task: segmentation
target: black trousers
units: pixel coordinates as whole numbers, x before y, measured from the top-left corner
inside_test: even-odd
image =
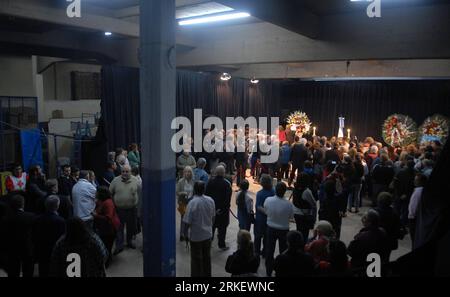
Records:
[[[213,240],[215,234],[215,230],[218,229],[218,244],[219,248],[223,248],[226,247],[225,241],[227,228],[229,224],[229,209],[223,209],[220,214],[216,215],[215,221],[213,227],[212,234],[212,238]]]
[[[297,170],[299,175],[303,170],[303,166],[298,164],[292,164],[292,167],[289,179],[289,184],[290,184],[295,180],[296,174],[296,172]]]
[[[278,180],[281,180],[283,178],[289,179],[289,164],[282,164],[279,166],[278,173],[278,177],[277,175]]]
[[[50,268],[51,255],[49,256],[40,256],[38,260],[38,263],[39,277],[47,277],[49,276]]]
[[[135,208],[127,209],[123,209],[117,208],[117,213],[121,222],[121,225],[117,233],[116,238],[116,248],[120,249],[123,248],[124,242],[124,238],[125,228],[126,226],[126,241],[128,245],[131,245],[133,236],[136,234],[137,222],[137,209]]]
[[[309,222],[305,220],[305,216],[303,216],[295,214],[294,217],[296,224],[296,230],[303,234],[302,235],[304,240],[304,242],[308,242],[309,236],[310,227],[310,222]]]
[[[191,252],[191,277],[211,277],[211,252],[210,254],[211,246],[211,240],[208,239],[204,241],[198,242],[190,242]]]
[[[272,275],[274,264],[274,254],[277,240],[278,240],[279,250],[280,254],[284,252],[287,248],[287,234],[290,230],[280,230],[272,228],[267,225],[267,238],[266,261],[266,272],[269,277]]]

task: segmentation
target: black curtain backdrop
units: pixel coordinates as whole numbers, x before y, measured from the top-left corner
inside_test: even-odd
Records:
[[[444,80],[339,81],[331,82],[304,81],[292,82],[272,80],[263,80],[257,85],[250,84],[248,80],[233,78],[228,82],[221,81],[217,75],[185,71],[177,71],[177,81],[176,100],[177,116],[184,116],[192,120],[196,108],[202,109],[203,117],[216,116],[225,121],[226,117],[248,116],[261,117],[279,116],[282,123],[290,113],[296,110],[301,110],[307,113],[317,130],[317,134],[329,136],[338,135],[338,117],[342,115],[346,118],[346,127],[352,130],[351,134],[361,139],[370,136],[381,141],[381,128],[384,121],[390,114],[399,113],[412,117],[419,127],[427,117],[437,113],[450,117],[450,80]],[[119,147],[126,147],[133,142],[140,142],[139,83],[139,70],[135,68],[112,66],[104,66],[102,72],[102,116],[109,150]]]
[[[140,124],[139,101],[140,95],[139,83],[140,75],[138,69],[125,67],[111,66],[104,66],[102,69],[102,94],[101,107],[102,121],[99,123],[105,126],[103,127],[107,142],[107,146],[110,151],[117,147],[121,147],[128,149],[129,144],[140,141]]]
[[[412,80],[408,81],[392,80],[390,81],[353,81],[321,82],[313,81],[289,83],[284,86],[280,105],[282,121],[294,110],[300,110],[306,112],[310,119],[317,128],[317,135],[333,136],[338,134],[338,118],[341,114],[346,118],[345,125],[352,130],[352,137],[356,135],[361,140],[368,136],[373,136],[378,140],[382,141],[382,132],[381,128],[384,121],[389,115],[396,113],[404,114],[413,118],[419,127],[427,117],[437,113],[450,117],[450,80]]]
[[[262,117],[279,116],[280,111],[279,106],[281,91],[281,83],[277,81],[260,81],[258,85],[253,85],[247,80],[235,78],[227,82],[221,81],[217,75],[205,74],[187,71],[177,71],[177,81],[176,100],[177,116],[185,116],[193,121],[194,109],[202,109],[203,119],[209,116],[217,116],[225,122],[226,117],[234,117],[241,116],[245,118],[249,116]],[[104,66],[102,70],[102,100],[101,105],[103,122],[109,150],[119,147],[126,147],[133,142],[140,143],[139,87],[139,69],[113,66]]]

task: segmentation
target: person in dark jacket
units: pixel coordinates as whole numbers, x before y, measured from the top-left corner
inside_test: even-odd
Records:
[[[80,170],[79,168],[75,166],[71,166],[71,173],[70,175],[72,186],[71,185],[72,189],[74,185],[78,182],[80,174]],[[71,192],[72,194],[72,191]]]
[[[392,166],[390,166],[390,162],[387,154],[382,154],[380,157],[380,163],[374,166],[372,171],[373,193],[373,198],[375,198],[373,202],[374,206],[376,206],[376,199],[381,192],[388,191],[390,183],[391,183],[394,177],[394,170]]]
[[[301,233],[297,231],[289,231],[287,235],[287,245],[288,247],[286,251],[276,257],[274,265],[274,269],[277,277],[299,277],[312,276],[314,273],[314,262],[313,258],[309,255],[304,253],[304,249],[305,243],[303,237]]]
[[[216,176],[208,182],[206,189],[206,195],[210,197],[214,200],[216,208],[216,216],[215,221],[213,227],[213,239],[214,237],[215,229],[218,229],[218,245],[220,249],[224,250],[228,249],[225,242],[227,228],[229,224],[229,214],[232,191],[231,185],[229,181],[225,179],[225,169],[222,165],[218,165],[214,171]]]
[[[102,177],[99,181],[100,185],[106,186],[109,187],[112,181],[116,176],[117,165],[116,164],[114,161],[108,161],[107,164],[107,168]]]
[[[273,180],[268,174],[263,174],[261,177],[261,183],[262,189],[256,193],[256,199],[255,207],[256,213],[255,213],[254,236],[254,240],[255,252],[257,255],[261,255],[265,258],[267,243],[267,238],[266,234],[267,228],[267,216],[263,211],[263,207],[266,199],[275,195],[275,192],[273,188]],[[263,247],[261,251],[261,242],[263,242]]]
[[[289,146],[289,142],[286,141],[285,140],[280,148],[279,163],[278,173],[277,178],[279,183],[283,178],[289,178],[289,171],[290,163],[289,165],[291,154],[291,147]]]
[[[50,262],[52,251],[57,241],[65,232],[65,219],[58,215],[58,210],[60,205],[60,201],[58,195],[51,195],[46,198],[45,203],[46,212],[36,219],[35,225],[33,231],[33,240],[35,247],[36,254],[39,265],[39,277],[49,277],[49,272]]]
[[[292,146],[290,159],[292,163],[292,167],[290,176],[288,184],[288,186],[290,186],[294,180],[296,175],[296,171],[298,170],[298,174],[302,172],[304,167],[304,163],[309,157],[308,151],[306,147],[306,139],[300,139],[297,135],[295,138],[295,142]]]
[[[406,167],[400,170],[394,178],[394,193],[395,195],[394,206],[397,212],[400,216],[402,224],[405,226],[408,224],[408,207],[411,196],[414,190],[414,181],[415,177],[414,164],[415,166],[414,160],[410,159],[406,162]]]
[[[236,183],[239,185],[242,180],[245,179],[246,171],[247,167],[248,153],[246,150],[245,144],[238,144],[237,151],[235,154],[235,160],[237,173],[236,176]]]
[[[339,179],[329,178],[325,180],[321,187],[319,198],[320,199],[319,220],[324,220],[330,222],[336,234],[336,238],[339,239],[341,230],[342,221],[342,217],[345,215],[347,202],[347,194],[343,191],[340,193],[337,192],[336,185],[337,183],[341,183]]]
[[[390,245],[389,246],[389,251],[387,257],[389,260],[390,253],[398,248],[398,240],[402,238],[404,234],[402,231],[402,226],[400,221],[400,217],[398,214],[391,206],[393,198],[391,194],[386,192],[381,192],[378,197],[378,207],[374,209],[379,213],[379,219],[380,227],[384,229],[388,237]]]
[[[248,193],[249,186],[249,182],[244,179],[239,186],[240,188],[240,192],[238,192],[236,196],[237,216],[239,224],[239,229],[250,231],[251,226],[254,222],[253,200]]]
[[[7,272],[9,277],[20,277],[21,271],[23,277],[32,277],[34,272],[33,253],[32,231],[36,216],[32,213],[24,211],[25,203],[24,197],[19,195],[14,195],[11,200],[12,208],[14,213],[10,218],[6,220],[5,225],[6,232],[5,236],[5,240],[7,252]]]
[[[66,220],[72,217],[73,215],[73,205],[71,201],[70,196],[66,195],[58,195],[59,190],[58,183],[56,179],[48,179],[45,184],[48,196],[46,198],[49,196],[54,195],[58,196],[59,200],[59,204],[58,213],[62,218]],[[44,198],[42,205],[38,208],[46,210],[45,209],[45,199]]]
[[[256,274],[258,270],[260,262],[260,258],[254,254],[254,250],[253,243],[251,240],[251,235],[248,231],[244,230],[239,230],[237,238],[238,250],[227,258],[225,270],[233,276],[251,276]]]
[[[380,255],[382,263],[388,262],[388,257],[390,249],[390,241],[385,231],[380,226],[380,217],[377,211],[371,209],[362,217],[363,229],[355,236],[353,241],[351,241],[348,247],[348,252],[351,257],[351,261],[352,269],[360,269],[361,273],[365,274],[367,265],[370,264],[367,261],[367,256],[372,253]]]
[[[31,212],[36,213],[40,210],[38,208],[39,203],[43,201],[47,195],[45,184],[45,177],[39,165],[35,165],[30,167],[29,172],[29,180],[27,183],[27,199],[25,202],[25,210]]]
[[[351,186],[348,200],[348,208],[349,212],[353,212],[358,213],[360,204],[360,197],[362,188],[362,184],[364,173],[364,168],[362,163],[360,154],[355,154],[355,161],[353,161],[353,168],[352,175],[350,178],[350,182]]]
[[[7,262],[7,252],[5,244],[7,239],[6,236],[6,221],[11,215],[12,211],[10,206],[9,199],[9,195],[4,197],[0,197],[0,269],[6,270],[7,266],[6,264]]]
[[[333,144],[333,148],[331,150],[327,150],[325,153],[325,163],[329,162],[327,161],[332,161],[338,163],[341,161],[339,155],[338,148],[338,144],[334,143],[336,144]]]
[[[72,189],[74,184],[72,179],[71,178],[71,169],[70,165],[65,165],[61,166],[62,174],[58,179],[58,187],[59,191],[58,194],[61,195],[67,196],[71,196]]]
[[[80,271],[81,277],[106,277],[105,265],[108,255],[106,248],[101,240],[96,233],[90,231],[84,222],[80,218],[74,217],[66,221],[66,232],[56,243],[52,253],[50,265],[50,277],[68,277],[67,268],[72,263],[67,261],[68,255],[75,253],[80,256]]]

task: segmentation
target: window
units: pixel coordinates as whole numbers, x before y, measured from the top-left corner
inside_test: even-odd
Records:
[[[84,100],[101,99],[101,80],[100,73],[86,72],[82,72],[73,71],[71,74],[71,90],[72,100]]]

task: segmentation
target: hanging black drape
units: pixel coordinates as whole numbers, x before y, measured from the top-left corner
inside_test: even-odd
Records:
[[[345,119],[346,128],[352,129],[351,133],[361,139],[367,136],[372,136],[381,141],[381,127],[385,119],[390,115],[396,113],[404,114],[413,118],[418,126],[422,124],[426,117],[439,113],[450,117],[450,80],[418,80],[404,81],[394,80],[392,81],[355,81],[321,82],[312,81],[291,83],[283,88],[283,92],[280,107],[282,111],[281,114],[283,121],[292,111],[301,110],[307,113],[314,125],[318,127],[317,134],[327,136],[338,135],[338,118],[341,114]]]
[[[140,126],[139,122],[140,118],[139,105],[140,92],[139,85],[139,73],[138,69],[126,67],[110,66],[106,66],[102,68],[102,91],[101,110],[103,127],[108,144],[108,149],[113,150],[118,147],[122,147],[127,149],[130,143],[138,142],[140,138]]]
[[[292,111],[301,110],[307,113],[314,125],[318,127],[317,134],[329,136],[338,134],[338,117],[342,115],[346,118],[346,127],[352,130],[352,135],[362,139],[367,136],[372,136],[381,141],[381,127],[384,120],[393,113],[401,113],[412,117],[419,126],[425,118],[437,113],[450,117],[450,80],[372,81],[305,82],[288,82],[265,80],[256,85],[250,84],[248,80],[234,78],[224,83],[215,75],[184,71],[177,71],[177,81],[176,100],[177,116],[184,116],[192,120],[195,108],[202,109],[203,117],[216,116],[223,120],[227,117],[248,116],[280,116],[282,122]],[[139,69],[106,65],[102,71],[102,112],[109,149],[124,147],[133,142],[139,142],[140,137],[139,88]]]
[[[248,116],[261,117],[279,116],[279,106],[281,91],[281,83],[277,81],[262,81],[255,86],[247,80],[235,78],[229,81],[222,81],[215,75],[184,71],[177,71],[177,81],[176,100],[177,116],[185,116],[193,121],[194,109],[202,109],[203,118],[210,116],[217,116],[225,122],[226,117]],[[140,142],[140,136],[139,123],[140,119],[139,106],[139,69],[113,66],[105,66],[102,70],[102,80],[103,90],[101,107],[108,143],[108,148],[124,147],[133,142]]]

